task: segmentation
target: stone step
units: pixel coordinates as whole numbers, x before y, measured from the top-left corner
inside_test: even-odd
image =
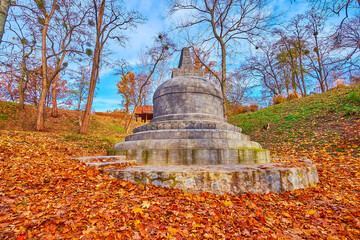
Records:
[[[111,177],[144,185],[149,184],[160,187],[169,188],[174,188],[182,190],[185,192],[193,193],[210,192],[216,194],[223,194],[227,193],[234,194],[241,194],[247,192],[266,194],[270,192],[277,193],[315,186],[314,185],[319,182],[316,166],[307,159],[297,160],[289,159],[290,163],[273,163],[242,165],[216,165],[166,166],[142,165],[131,166],[125,169],[104,169],[103,172],[108,173]]]
[[[134,160],[119,160],[117,161],[100,162],[85,162],[86,165],[90,167],[99,168],[100,168],[111,165],[120,165],[126,163],[136,163],[136,161]]]
[[[74,158],[74,160],[77,160],[81,162],[93,162],[100,159],[100,160],[107,159],[112,160],[110,159],[119,160],[126,160],[126,156],[118,155],[116,156],[90,156],[84,157]]]

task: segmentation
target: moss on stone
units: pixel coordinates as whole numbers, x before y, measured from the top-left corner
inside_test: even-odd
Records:
[[[149,162],[149,157],[150,159],[153,153],[153,151],[148,149],[144,149],[146,150],[142,150],[142,161],[145,165],[146,164]]]

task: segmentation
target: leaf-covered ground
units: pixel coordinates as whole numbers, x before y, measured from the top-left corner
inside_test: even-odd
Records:
[[[353,151],[358,143],[360,121],[355,121],[349,128],[356,133],[352,142],[340,152],[328,151],[337,145],[346,143],[337,141],[327,144],[317,145],[315,149],[309,148],[298,151],[289,143],[273,144],[272,153],[285,156],[306,155],[317,165],[320,179],[320,184],[314,188],[276,194],[259,195],[250,193],[239,196],[225,195],[221,196],[205,193],[198,195],[183,193],[177,190],[164,189],[151,186],[139,186],[133,183],[115,180],[70,158],[105,153],[100,149],[92,152],[87,148],[83,148],[81,142],[68,142],[63,136],[52,133],[21,132],[4,130],[0,131],[0,239],[65,239],[69,238],[94,239],[235,239],[360,239],[360,179],[359,156]],[[312,140],[304,138],[302,142]]]
[[[109,118],[93,119],[93,132],[88,136],[76,135],[76,117],[71,117],[72,112],[64,112],[63,120],[49,118],[48,126],[60,124],[58,134],[55,126],[46,133],[15,131],[10,129],[25,130],[23,126],[31,126],[31,115],[29,111],[23,116],[11,105],[0,102],[0,128],[8,130],[0,130],[0,239],[268,239],[360,239],[360,118],[360,86],[358,85],[296,100],[267,108],[252,114],[244,114],[233,117],[232,122],[243,128],[247,134],[270,150],[272,155],[291,158],[305,155],[317,165],[320,181],[316,187],[277,194],[262,195],[249,193],[238,196],[224,195],[220,197],[206,192],[198,195],[183,193],[177,190],[164,189],[151,186],[141,186],[128,182],[115,180],[70,158],[81,156],[105,155],[106,150],[113,144],[111,137],[122,138],[118,120]],[[266,124],[270,124],[268,131],[261,128]]]

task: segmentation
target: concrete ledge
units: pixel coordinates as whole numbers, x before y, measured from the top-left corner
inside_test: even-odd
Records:
[[[163,121],[151,122],[133,129],[133,133],[137,133],[140,132],[157,130],[172,129],[178,129],[176,130],[185,129],[214,129],[228,131],[240,132],[243,130],[242,129],[236,126],[230,124],[226,122],[222,121],[196,120],[192,121],[184,120],[175,120],[171,121]]]
[[[72,159],[77,160],[81,162],[93,162],[93,161],[106,159],[110,160],[114,159],[112,160],[126,160],[126,156],[122,156],[117,155],[113,156],[90,156],[74,158]]]
[[[155,186],[179,189],[189,193],[211,192],[215,194],[222,194],[226,193],[235,194],[239,194],[247,192],[260,193],[267,193],[271,192],[276,193],[314,186],[319,181],[316,166],[312,164],[309,160],[305,161],[299,160],[288,166],[282,163],[276,163],[244,165],[204,165],[182,166],[134,166],[124,169],[114,170],[110,169],[102,171],[108,173],[115,178],[133,182],[144,185],[151,184]]]

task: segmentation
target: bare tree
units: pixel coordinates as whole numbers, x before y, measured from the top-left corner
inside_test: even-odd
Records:
[[[275,32],[281,37],[276,44],[279,48],[280,52],[276,55],[280,64],[290,70],[290,83],[292,88],[296,93],[299,89],[302,96],[306,96],[306,88],[304,76],[305,71],[303,62],[303,55],[307,54],[305,42],[303,39],[298,40],[298,37],[295,35],[289,35],[289,32],[286,30],[281,30],[277,29]]]
[[[196,32],[197,36],[201,36],[200,45],[209,44],[213,46],[217,46],[221,61],[220,62],[221,74],[218,76],[214,75],[217,79],[221,88],[224,101],[223,107],[225,115],[226,107],[225,102],[226,98],[227,78],[227,58],[230,52],[230,47],[236,42],[243,40],[252,41],[254,37],[259,36],[266,28],[269,24],[269,20],[273,17],[273,13],[268,9],[264,9],[268,1],[256,0],[249,1],[243,0],[171,0],[170,14],[174,14],[177,12],[184,11],[189,14],[177,24],[177,28],[188,29],[194,26],[200,27],[201,32]],[[205,48],[197,46],[197,48]]]
[[[70,83],[69,90],[71,100],[75,101],[76,105],[76,110],[79,111],[82,109],[84,104],[87,99],[90,82],[90,70],[88,67],[84,66],[80,66],[78,72],[70,74],[74,80],[74,82]]]
[[[264,41],[256,47],[259,52],[256,56],[249,58],[244,66],[244,71],[249,71],[252,76],[259,79],[262,84],[273,96],[282,94],[284,89],[289,93],[289,87],[290,69],[284,64],[279,60],[278,56],[280,52],[279,46],[275,43],[268,42]]]
[[[42,68],[41,72],[42,82],[41,93],[39,99],[36,117],[37,117],[36,126],[36,130],[40,131],[44,129],[44,109],[46,100],[49,96],[50,85],[55,81],[56,84],[59,72],[65,68],[67,64],[63,62],[66,56],[67,58],[68,53],[76,51],[71,44],[77,29],[81,26],[86,16],[86,11],[81,7],[81,3],[76,1],[69,2],[66,0],[54,0],[50,1],[40,0],[34,0],[30,2],[20,2],[19,5],[22,10],[27,21],[37,27],[38,30],[41,34],[41,58]],[[57,111],[56,96],[55,97],[54,110],[53,115],[56,115]],[[54,71],[48,71],[50,66]],[[53,89],[56,95],[56,85]]]
[[[328,11],[333,14],[338,15],[343,14],[343,18],[339,25],[338,32],[342,32],[342,27],[343,25],[350,16],[351,10],[353,8],[359,8],[360,6],[360,0],[317,0],[315,1],[311,1],[314,5],[313,4],[313,9]]]
[[[36,33],[33,28],[22,19],[20,14],[16,14],[13,8],[9,12],[9,20],[6,25],[6,29],[12,37],[12,39],[3,42],[2,48],[3,48],[4,57],[6,57],[6,62],[3,62],[3,65],[11,65],[9,74],[13,75],[16,80],[18,92],[19,104],[19,108],[23,110],[24,106],[25,94],[29,80],[29,77],[32,71],[36,68],[37,64],[35,54],[35,50],[37,46],[37,38]]]
[[[144,19],[136,11],[126,11],[122,1],[108,0],[92,0],[92,8],[93,14],[92,21],[96,29],[96,41],[93,53],[92,67],[89,92],[85,111],[80,124],[79,134],[87,134],[89,123],[95,88],[99,76],[100,66],[101,54],[106,42],[110,39],[117,40],[120,45],[124,46],[127,37],[124,35],[124,31],[130,28],[136,27],[137,24],[142,23]]]
[[[309,71],[309,74],[318,81],[320,88],[321,92],[326,92],[329,88],[329,84],[328,79],[331,67],[333,61],[330,59],[333,52],[333,47],[329,40],[332,36],[325,35],[325,37],[323,33],[325,25],[326,20],[326,16],[323,14],[314,10],[312,10],[304,14],[307,16],[308,22],[306,27],[308,31],[308,39],[311,40],[312,49],[307,56],[308,56],[310,61],[309,65],[312,71]]]
[[[239,106],[244,105],[249,99],[249,90],[251,89],[256,85],[252,85],[252,79],[249,75],[250,73],[245,69],[240,67],[230,74],[229,81],[229,85],[228,89],[227,98],[232,105]]]
[[[59,6],[61,10],[56,12],[55,17],[55,22],[51,32],[47,33],[47,38],[50,44],[50,53],[47,59],[54,58],[53,63],[55,71],[56,69],[55,75],[51,84],[52,104],[52,117],[58,117],[57,94],[57,86],[59,78],[59,72],[67,67],[69,63],[65,62],[65,58],[74,57],[75,54],[84,54],[84,50],[83,47],[85,43],[85,38],[89,36],[89,33],[85,30],[87,29],[84,23],[87,17],[87,15],[90,9],[85,7],[79,2],[71,2],[60,0]]]
[[[357,58],[360,52],[360,15],[358,14],[349,20],[348,22],[344,23],[341,34],[337,36],[337,42],[336,47],[341,48],[339,49],[348,50],[344,52],[348,52],[344,58],[349,61],[353,56]]]

